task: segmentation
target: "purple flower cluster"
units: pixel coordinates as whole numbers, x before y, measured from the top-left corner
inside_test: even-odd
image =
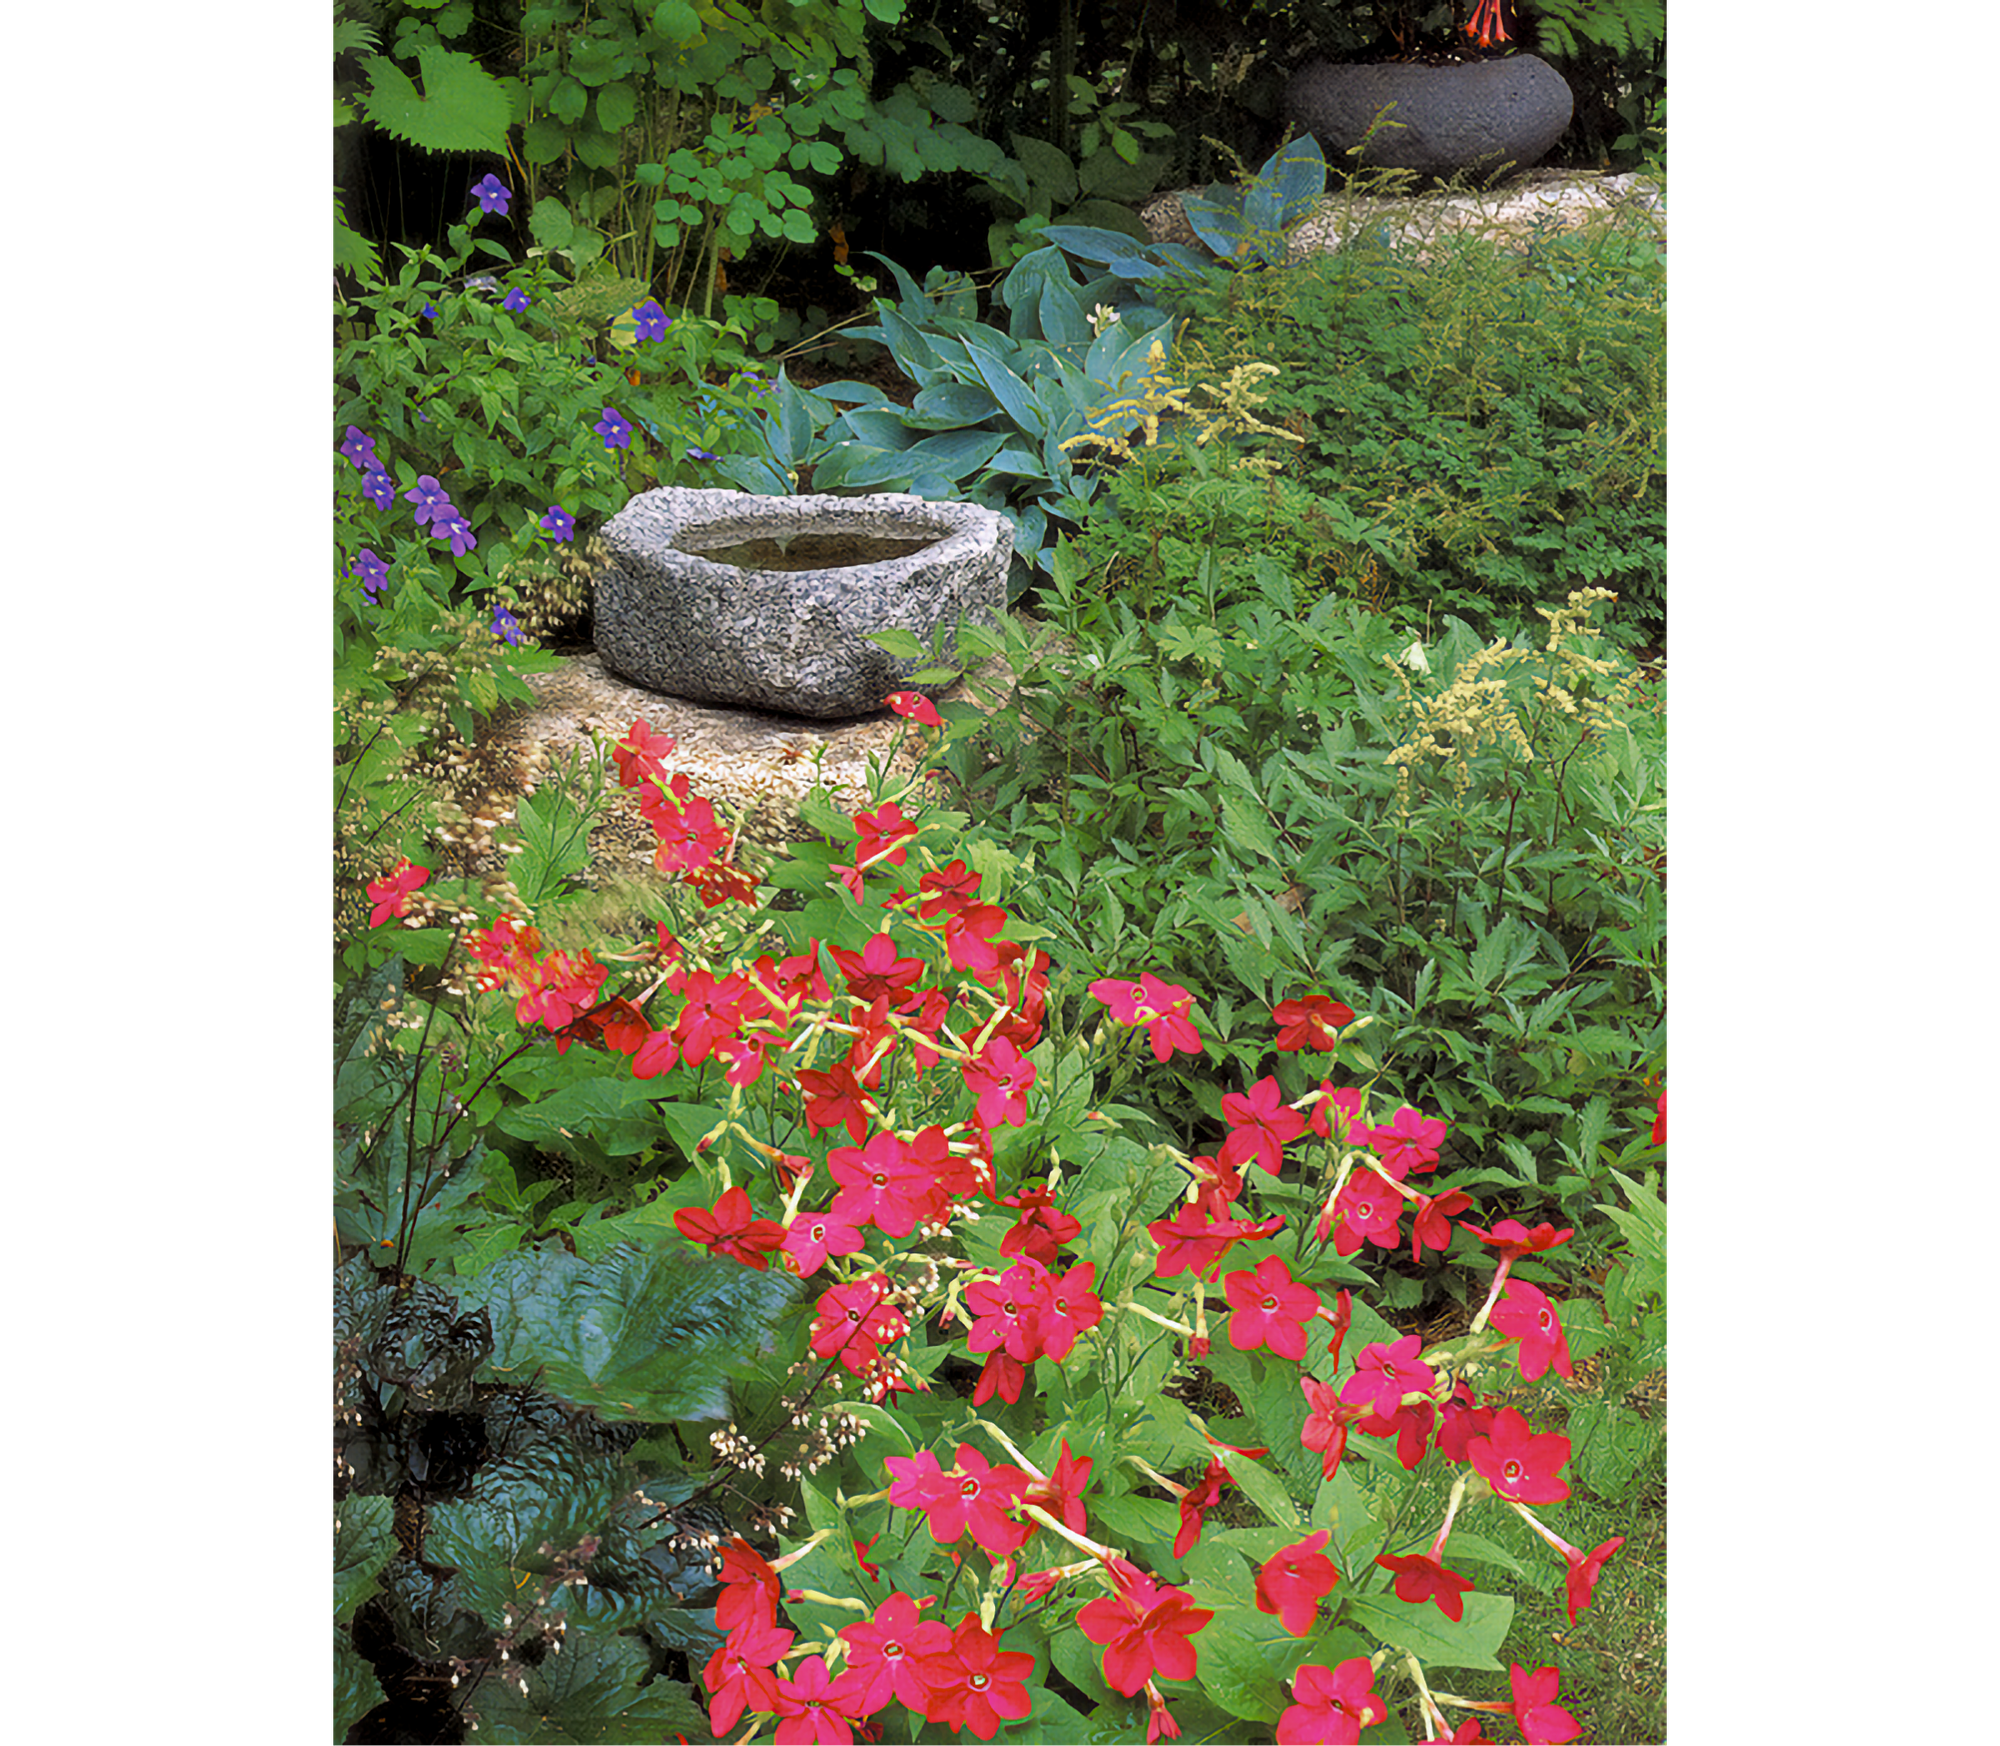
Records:
[[[386,508],[393,502],[395,493],[394,483],[376,454],[372,437],[357,427],[348,425],[339,452],[363,473],[361,490],[379,507]]]
[[[420,528],[428,522],[432,538],[449,541],[454,556],[476,548],[477,542],[469,524],[451,501],[448,494],[433,475],[421,475],[412,489],[403,493],[404,498],[415,506],[415,518]]]
[[[650,297],[632,310],[638,341],[663,340],[673,322],[656,299]]]
[[[471,187],[471,195],[478,203],[483,214],[497,212],[504,217],[508,213],[511,193],[495,176],[489,173],[482,180]]]

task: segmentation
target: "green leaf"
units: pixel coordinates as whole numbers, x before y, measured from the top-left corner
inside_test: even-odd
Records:
[[[620,133],[632,125],[637,113],[637,100],[630,84],[622,80],[599,89],[596,99],[596,117],[598,125],[610,133]]]
[[[1220,812],[1225,836],[1235,845],[1272,861],[1281,860],[1277,842],[1264,810],[1248,797],[1231,789],[1223,789],[1220,798]]]
[[[394,1502],[387,1496],[351,1496],[336,1508],[335,1559],[335,1623],[345,1623],[377,1588],[376,1575],[399,1550],[394,1535]]]
[[[692,44],[701,40],[704,33],[699,17],[687,0],[661,0],[652,11],[652,27],[655,33],[669,43],[679,45]]]
[[[403,70],[383,56],[369,56],[363,63],[372,85],[361,97],[362,108],[373,123],[396,138],[432,152],[504,153],[512,112],[508,83],[485,72],[472,57],[429,43],[418,50],[422,92]]]
[[[334,1738],[344,1740],[357,1721],[386,1700],[386,1696],[375,1675],[373,1667],[356,1649],[348,1630],[336,1625],[334,1644]]]
[[[1513,1619],[1514,1602],[1511,1596],[1471,1592],[1462,1595],[1464,1616],[1457,1624],[1446,1618],[1434,1602],[1408,1603],[1389,1595],[1346,1596],[1343,1612],[1354,1624],[1429,1665],[1494,1670],[1504,1667],[1496,1657]]]
[[[647,1647],[634,1636],[571,1630],[560,1651],[531,1669],[512,1662],[481,1683],[475,1700],[480,1720],[477,1739],[551,1746],[573,1742],[658,1742],[679,1736],[689,1739],[712,1737],[706,1714],[688,1687],[663,1676],[644,1683],[651,1658]]]
[[[489,1365],[503,1379],[521,1381],[539,1375],[539,1385],[566,1401],[593,1407],[603,1418],[665,1421],[721,1417],[729,1411],[726,1376],[768,1342],[774,1321],[799,1290],[790,1277],[775,1271],[758,1272],[729,1261],[691,1255],[683,1244],[646,1249],[627,1244],[588,1264],[557,1249],[538,1249],[504,1257],[474,1283],[484,1289],[495,1336]]]
[[[530,232],[538,246],[553,250],[567,248],[575,236],[575,221],[567,207],[555,197],[546,197],[536,202],[530,216]]]

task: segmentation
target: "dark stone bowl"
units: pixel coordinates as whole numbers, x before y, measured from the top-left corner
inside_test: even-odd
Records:
[[[1342,65],[1313,60],[1294,73],[1286,88],[1283,107],[1286,120],[1318,140],[1332,166],[1357,162],[1346,155],[1362,142],[1378,115],[1386,111],[1388,124],[1377,131],[1359,162],[1369,166],[1407,169],[1426,177],[1444,178],[1463,173],[1490,182],[1535,165],[1568,127],[1573,107],[1571,90],[1559,72],[1536,56],[1517,54],[1496,59],[1438,66],[1413,63]]]

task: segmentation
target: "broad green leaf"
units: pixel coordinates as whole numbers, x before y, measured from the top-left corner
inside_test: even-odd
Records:
[[[376,1589],[376,1575],[399,1550],[394,1534],[394,1501],[386,1496],[350,1496],[336,1508],[334,1571],[336,1623],[345,1623]]]
[[[1268,1632],[1247,1622],[1262,1615],[1247,1614],[1235,1615],[1219,1611],[1191,1641],[1197,1656],[1196,1679],[1203,1691],[1224,1710],[1243,1721],[1272,1723],[1291,1703],[1280,1677],[1272,1666],[1268,1647],[1273,1641],[1289,1640],[1275,1618],[1261,1621],[1270,1628]]]
[[[1234,845],[1274,862],[1281,859],[1277,842],[1264,809],[1246,796],[1225,788],[1220,794],[1220,811],[1224,833]]]
[[[386,1700],[386,1696],[377,1680],[373,1667],[357,1650],[347,1629],[336,1624],[334,1643],[334,1738],[343,1741],[356,1722]]]
[[[495,1334],[490,1366],[503,1379],[521,1381],[538,1376],[540,1386],[564,1400],[592,1407],[604,1418],[673,1421],[722,1416],[728,1412],[727,1375],[767,1343],[774,1320],[797,1293],[795,1281],[775,1270],[759,1272],[726,1260],[690,1256],[684,1245],[655,1248],[623,1245],[591,1264],[550,1247],[504,1257],[474,1284],[483,1287]]]
[[[706,1714],[689,1687],[665,1676],[646,1681],[650,1652],[636,1636],[573,1630],[567,1634],[560,1654],[547,1656],[533,1669],[511,1662],[480,1684],[475,1705],[480,1716],[477,1739],[551,1746],[560,1743],[658,1742],[679,1736],[689,1739],[713,1737]]]
[[[473,58],[432,43],[417,50],[422,92],[403,70],[385,56],[370,56],[363,63],[372,85],[360,98],[363,110],[374,124],[398,139],[433,152],[505,153],[512,108],[507,82],[486,73]]]
[[[1345,1596],[1344,1615],[1360,1628],[1413,1655],[1426,1665],[1494,1670],[1505,1666],[1496,1657],[1513,1619],[1514,1602],[1511,1596],[1472,1592],[1462,1595],[1464,1617],[1455,1624],[1431,1601],[1408,1603],[1389,1595]]]

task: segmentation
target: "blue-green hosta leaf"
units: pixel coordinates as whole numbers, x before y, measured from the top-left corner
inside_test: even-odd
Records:
[[[1044,436],[1047,426],[1047,418],[1034,393],[1017,373],[1004,353],[1008,343],[996,335],[969,335],[965,338],[967,352],[982,381],[1021,429],[1033,437]]]
[[[1244,198],[1243,213],[1246,224],[1257,237],[1260,251],[1267,260],[1284,256],[1283,233],[1306,214],[1325,188],[1326,162],[1317,140],[1307,135],[1291,142],[1264,165]]]
[[[899,455],[851,439],[836,442],[815,465],[814,489],[821,492],[850,488],[903,488],[908,482],[907,470],[902,468]]]
[[[916,395],[911,410],[915,416],[909,421],[934,430],[957,429],[979,424],[1001,412],[1000,403],[988,387],[957,381],[940,381],[929,384]]]
[[[855,438],[870,451],[896,453],[908,448],[915,439],[915,434],[907,424],[901,406],[850,408],[829,430],[834,439]]]
[[[1241,198],[1218,186],[1201,195],[1182,195],[1182,212],[1200,240],[1225,260],[1248,258],[1253,253],[1242,211]]]
[[[667,1422],[720,1416],[729,1410],[725,1379],[738,1365],[769,1344],[771,1326],[798,1290],[787,1274],[755,1271],[726,1260],[692,1256],[683,1245],[622,1246],[590,1264],[554,1248],[507,1255],[474,1284],[484,1289],[494,1332],[491,1366],[503,1379],[536,1384],[566,1401],[593,1407],[603,1418]]]
[[[979,470],[1009,440],[1006,432],[981,430],[953,430],[926,436],[909,447],[899,458],[912,473],[935,473],[943,479],[954,483]]]

